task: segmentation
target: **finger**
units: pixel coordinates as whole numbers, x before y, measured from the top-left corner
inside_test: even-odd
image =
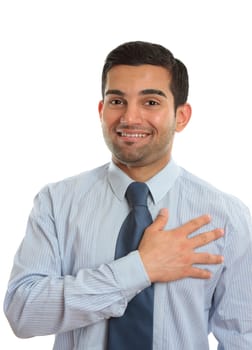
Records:
[[[220,255],[216,255],[208,253],[195,253],[193,257],[193,264],[222,264],[224,260],[224,257]]]
[[[151,229],[158,230],[162,230],[164,228],[168,221],[168,210],[166,208],[162,208],[159,212],[156,218],[153,222],[149,227],[150,231]]]
[[[212,277],[212,273],[209,271],[205,269],[201,269],[196,267],[192,267],[188,273],[188,277],[202,279],[208,279]]]
[[[189,239],[191,244],[192,244],[192,248],[200,247],[205,245],[211,242],[220,238],[224,235],[224,230],[222,229],[216,229],[209,232],[199,234]]]
[[[202,215],[202,216],[195,218],[189,221],[178,228],[176,230],[183,234],[188,236],[190,234],[196,231],[202,227],[207,224],[211,221],[211,219],[210,215]]]

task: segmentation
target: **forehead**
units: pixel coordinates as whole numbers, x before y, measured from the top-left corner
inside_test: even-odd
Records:
[[[145,89],[158,89],[168,91],[170,86],[171,76],[167,69],[163,67],[151,65],[130,66],[126,65],[117,65],[110,69],[107,74],[107,79],[105,89],[105,91],[109,89],[118,89],[126,92],[130,89],[132,91],[139,91]]]

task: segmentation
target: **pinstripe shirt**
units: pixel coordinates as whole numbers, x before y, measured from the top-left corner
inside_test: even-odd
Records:
[[[44,187],[36,197],[28,222],[26,234],[16,254],[4,305],[6,315],[16,335],[23,338],[39,335],[56,334],[54,350],[84,349],[89,350],[106,350],[107,320],[112,316],[117,317],[123,314],[128,302],[141,290],[150,284],[138,252],[134,251],[125,257],[114,261],[114,253],[117,236],[121,225],[130,210],[124,195],[128,185],[132,180],[112,163]],[[219,227],[225,229],[225,236],[196,250],[224,255],[224,264],[207,266],[213,272],[212,279],[206,280],[187,278],[172,282],[155,284],[153,350],[209,350],[208,339],[209,332],[213,332],[219,343],[219,350],[252,350],[252,232],[250,215],[246,206],[239,200],[218,190],[180,167],[172,160],[163,170],[147,182],[151,192],[148,204],[154,220],[161,208],[165,207],[169,208],[169,220],[166,229],[174,228],[197,216],[208,213],[212,216],[212,221],[193,235]]]

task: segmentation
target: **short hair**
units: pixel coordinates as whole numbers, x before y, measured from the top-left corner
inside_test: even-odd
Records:
[[[107,74],[112,67],[119,65],[126,65],[137,66],[147,64],[164,67],[171,75],[170,89],[173,95],[174,99],[175,111],[179,105],[183,105],[187,101],[189,88],[189,80],[186,66],[179,60],[173,56],[172,52],[166,48],[158,44],[141,41],[130,41],[132,42],[127,42],[120,45],[114,49],[107,55],[102,72],[102,96],[104,99],[105,88],[107,80]]]

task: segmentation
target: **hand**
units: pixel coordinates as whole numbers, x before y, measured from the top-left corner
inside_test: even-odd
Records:
[[[223,236],[224,232],[222,229],[217,229],[197,235],[191,238],[187,237],[192,233],[210,222],[212,220],[207,214],[194,219],[175,229],[167,231],[163,230],[168,220],[168,213],[167,209],[162,209],[155,220],[145,231],[138,249],[142,260],[151,282],[166,282],[181,279],[187,277],[206,279],[212,277],[209,271],[195,267],[194,264],[221,264],[223,261],[223,257],[219,255],[215,255],[208,253],[195,253],[195,248],[205,245]]]

